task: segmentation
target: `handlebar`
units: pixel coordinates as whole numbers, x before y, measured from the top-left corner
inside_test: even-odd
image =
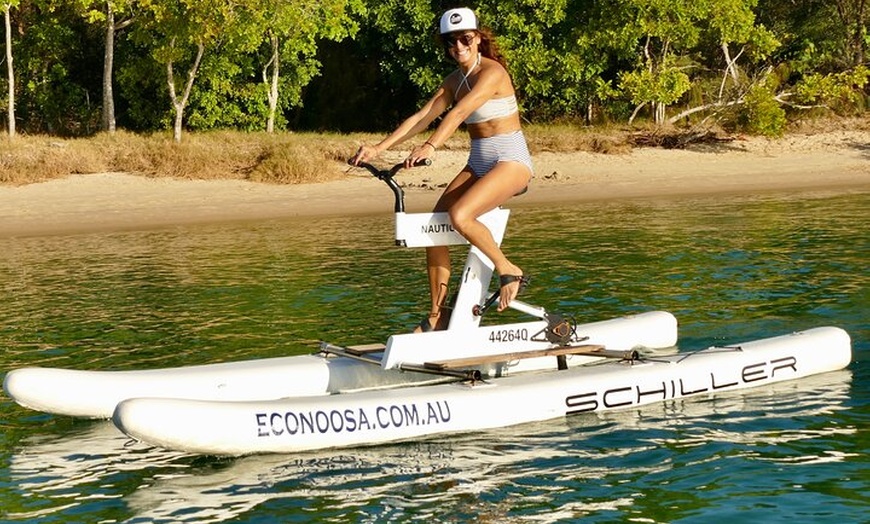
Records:
[[[372,175],[386,183],[394,193],[395,200],[394,209],[395,213],[404,212],[404,193],[402,189],[395,180],[394,177],[400,170],[404,168],[404,163],[397,163],[392,168],[386,169],[380,169],[371,164],[366,162],[362,162],[358,164],[353,164],[351,160],[348,160],[348,164],[355,167],[362,167],[370,171]],[[413,167],[426,166],[431,165],[431,159],[424,159],[414,164]]]

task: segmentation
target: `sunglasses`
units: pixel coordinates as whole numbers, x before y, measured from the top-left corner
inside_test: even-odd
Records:
[[[452,34],[445,35],[443,38],[444,46],[448,49],[455,47],[458,42],[464,44],[462,45],[466,47],[470,47],[473,42],[476,35],[473,33],[466,33],[458,35]]]

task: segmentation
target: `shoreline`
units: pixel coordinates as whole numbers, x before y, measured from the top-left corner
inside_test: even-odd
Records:
[[[681,150],[641,148],[626,154],[614,155],[587,153],[540,153],[533,155],[535,174],[529,192],[506,203],[505,208],[607,200],[821,190],[870,192],[870,131],[841,131],[775,140],[751,138],[723,144],[701,145]],[[274,185],[235,180],[186,180],[151,178],[124,173],[101,173],[70,176],[64,179],[16,187],[0,186],[0,238],[145,229],[211,223],[393,212],[393,196],[385,186],[362,169],[351,169],[342,180],[316,184]],[[442,151],[435,157],[433,166],[401,172],[397,178],[405,188],[407,211],[430,210],[445,184],[462,168],[468,153],[464,151]],[[402,152],[391,152],[382,158],[382,166],[402,160]]]

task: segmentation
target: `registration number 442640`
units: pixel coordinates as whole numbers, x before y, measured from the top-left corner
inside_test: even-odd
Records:
[[[495,343],[502,343],[520,341],[525,341],[529,340],[528,330],[524,328],[518,328],[516,329],[500,329],[494,330],[490,333],[489,338],[490,342]]]

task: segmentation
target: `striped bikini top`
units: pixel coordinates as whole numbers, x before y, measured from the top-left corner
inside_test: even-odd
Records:
[[[490,99],[469,115],[464,122],[467,124],[473,124],[485,122],[510,115],[518,112],[518,106],[515,94],[507,97]],[[464,85],[470,93],[471,87],[468,81],[468,77],[472,72],[481,62],[481,55],[479,52],[475,63],[463,77],[459,84],[457,91]]]

